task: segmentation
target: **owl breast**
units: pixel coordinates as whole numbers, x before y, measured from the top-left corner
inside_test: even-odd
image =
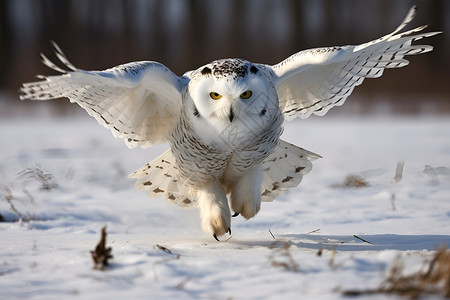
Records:
[[[232,168],[235,175],[238,176],[244,173],[255,165],[259,164],[272,153],[279,142],[279,138],[282,132],[282,126],[283,118],[280,112],[275,114],[273,120],[265,127],[258,130],[250,130],[248,125],[245,125],[243,121],[238,119],[234,125],[228,127],[222,132],[215,134],[215,139],[209,139],[206,143],[199,133],[195,131],[185,110],[181,116],[180,120],[171,133],[169,140],[171,144],[171,150],[176,160],[177,168],[183,176],[187,184],[196,187],[200,187],[203,185],[215,180],[221,180],[228,169]]]

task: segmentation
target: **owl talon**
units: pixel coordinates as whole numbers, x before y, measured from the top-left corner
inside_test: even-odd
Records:
[[[216,234],[213,234],[214,239],[218,241],[219,243],[220,241],[217,236]]]
[[[229,228],[228,231],[229,235],[231,235],[231,228]]]
[[[233,214],[232,217],[236,217],[240,215],[239,214],[241,213],[237,212]]]

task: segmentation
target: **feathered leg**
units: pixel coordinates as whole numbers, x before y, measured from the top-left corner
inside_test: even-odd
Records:
[[[231,233],[230,227],[231,225],[231,216],[227,198],[224,190],[220,182],[216,180],[206,186],[198,192],[200,209],[200,213],[202,221],[202,227],[205,232],[213,235],[217,241],[217,236],[221,236],[227,232]]]
[[[259,212],[261,204],[261,187],[263,176],[262,166],[259,165],[252,168],[251,170],[240,177],[234,182],[231,188],[231,205],[234,212],[239,213],[244,217],[248,219],[253,217]]]

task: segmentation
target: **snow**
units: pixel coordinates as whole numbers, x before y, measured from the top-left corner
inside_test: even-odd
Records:
[[[201,231],[198,210],[185,210],[168,205],[163,199],[151,199],[145,192],[134,190],[134,181],[126,176],[164,151],[168,145],[147,149],[129,149],[89,117],[0,119],[0,135],[2,143],[0,158],[0,214],[7,222],[0,222],[0,299],[230,299],[345,299],[340,290],[376,288],[386,277],[394,261],[400,257],[409,273],[420,270],[441,244],[450,244],[450,120],[446,118],[416,117],[356,118],[326,117],[288,122],[282,138],[324,156],[315,162],[312,172],[305,177],[301,185],[270,203],[263,203],[261,212],[253,219],[245,221],[240,217],[232,219],[232,236],[222,236],[220,243]],[[103,271],[94,270],[89,251],[94,249],[100,238],[100,229],[107,225],[107,246],[111,246],[114,257],[109,268]],[[37,167],[52,176],[48,183],[58,185],[48,190],[42,189],[42,183],[24,170],[34,171]],[[367,188],[346,188],[340,186],[348,175],[362,176],[369,184]],[[403,176],[399,183],[393,180],[398,160],[405,160]],[[363,297],[373,299],[400,298],[377,294]],[[165,252],[156,245],[164,247],[173,253]]]

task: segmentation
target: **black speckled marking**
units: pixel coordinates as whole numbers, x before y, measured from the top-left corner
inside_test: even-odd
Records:
[[[217,78],[221,78],[228,77],[233,80],[237,80],[239,78],[245,77],[249,72],[256,71],[251,68],[252,64],[250,62],[240,59],[223,59],[215,61],[199,70],[200,74],[207,76],[211,75]],[[259,70],[255,67],[257,72]]]
[[[247,65],[243,60],[237,59],[225,59],[227,60],[216,61],[213,65],[213,75],[219,77],[229,76],[233,76],[233,79],[237,79],[237,78],[246,76],[247,74]]]
[[[158,187],[152,191],[157,194],[158,193],[163,193],[166,192]]]
[[[193,111],[194,109],[193,115],[196,117],[200,117],[200,114],[196,106],[194,104]]]
[[[295,169],[295,173],[297,173],[303,170],[304,169],[306,168],[304,167],[298,167]]]
[[[207,74],[211,74],[211,69],[207,67],[205,67],[201,70],[201,74],[205,75]]]
[[[223,78],[234,80],[245,77],[250,73],[253,74],[257,74],[260,70],[260,68],[245,60],[241,59],[222,59],[214,61],[207,65],[197,70],[196,73],[206,76],[213,76],[218,79]]]

